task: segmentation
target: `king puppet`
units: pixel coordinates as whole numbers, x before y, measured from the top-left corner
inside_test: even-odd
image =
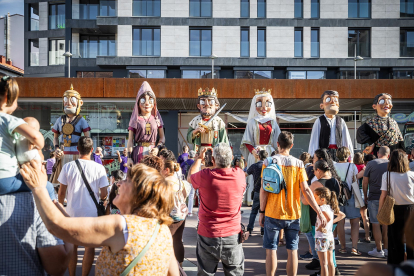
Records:
[[[57,179],[64,164],[79,158],[79,153],[77,149],[77,143],[83,132],[85,136],[90,136],[90,128],[87,122],[80,114],[81,108],[83,104],[80,93],[74,90],[72,84],[70,89],[64,92],[63,97],[63,110],[65,114],[59,117],[56,121],[52,129],[54,133],[54,147],[57,153],[58,160],[54,167],[54,171],[50,180],[54,184],[58,183]]]
[[[194,144],[194,151],[199,152],[205,147],[213,147],[217,144],[223,142],[229,144],[225,124],[222,119],[217,116],[224,107],[224,104],[220,109],[220,104],[217,97],[217,90],[207,88],[203,89],[201,87],[198,91],[198,99],[197,108],[201,114],[197,116],[189,123],[189,127],[187,135],[187,142]]]

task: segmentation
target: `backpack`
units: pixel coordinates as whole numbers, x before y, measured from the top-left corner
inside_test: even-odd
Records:
[[[184,185],[180,179],[179,180],[179,187],[178,191],[175,192],[174,197],[174,205],[172,211],[170,212],[170,216],[174,221],[175,222],[184,221],[188,213],[188,208],[186,202],[186,196],[184,196],[183,191],[186,193]]]
[[[345,177],[345,180],[343,181],[341,180],[339,184],[340,188],[340,191],[338,196],[338,200],[339,206],[344,206],[346,205],[348,200],[351,198],[352,194],[351,190],[350,190],[347,182],[346,181],[348,173],[351,163],[349,163]]]
[[[286,183],[285,182],[283,174],[281,170],[281,168],[277,163],[276,159],[271,158],[273,157],[268,157],[267,159],[268,163],[267,167],[263,169],[263,177],[262,175],[263,183],[263,189],[267,192],[278,194],[282,191],[281,190],[285,189],[285,193],[287,193]]]

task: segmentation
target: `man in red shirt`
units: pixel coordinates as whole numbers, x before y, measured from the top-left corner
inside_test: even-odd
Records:
[[[207,148],[203,149],[191,168],[189,172],[188,181],[192,184],[194,189],[198,189],[200,202],[197,247],[198,275],[214,275],[217,269],[218,263],[221,260],[223,264],[223,268],[226,275],[243,275],[244,271],[244,255],[242,245],[238,238],[241,231],[241,215],[240,211],[243,195],[246,188],[246,184],[244,172],[239,168],[232,168],[231,163],[233,158],[232,151],[229,145],[225,143],[220,143],[214,147],[212,159],[214,169],[207,168],[200,171],[201,164],[204,159]]]

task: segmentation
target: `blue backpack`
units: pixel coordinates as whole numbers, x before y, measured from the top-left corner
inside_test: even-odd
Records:
[[[281,168],[278,164],[273,162],[273,158],[271,157],[267,157],[268,165],[263,171],[263,177],[262,175],[263,183],[263,189],[268,192],[276,194],[280,193],[282,189],[285,189],[285,193],[287,193],[286,185],[283,174],[281,170]]]

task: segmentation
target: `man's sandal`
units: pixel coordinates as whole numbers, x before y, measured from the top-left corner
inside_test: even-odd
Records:
[[[338,248],[338,252],[343,254],[347,253],[347,249],[346,248],[342,249],[343,248],[339,249]]]
[[[360,256],[362,253],[355,248],[352,248],[351,253],[353,255]]]

